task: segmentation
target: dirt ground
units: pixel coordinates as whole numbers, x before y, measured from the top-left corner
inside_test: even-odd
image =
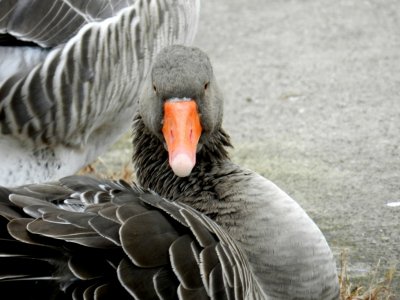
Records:
[[[260,173],[273,181],[300,203],[320,227],[339,260],[339,255],[344,249],[348,251],[350,275],[353,280],[368,283],[380,262],[378,276],[397,264],[397,276],[394,286],[400,298],[400,152],[400,2],[396,0],[292,0],[288,1],[268,0],[203,0],[199,31],[195,44],[210,54],[220,88],[225,92],[225,127],[233,138],[235,149],[232,153],[233,160]],[[129,135],[102,158],[115,157],[121,162],[121,155],[130,156]]]

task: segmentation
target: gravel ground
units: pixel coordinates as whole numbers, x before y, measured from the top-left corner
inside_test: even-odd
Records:
[[[273,181],[299,202],[321,228],[339,261],[339,254],[347,248],[352,281],[367,283],[380,260],[379,275],[397,264],[397,276],[394,283],[396,292],[400,296],[400,206],[395,206],[400,200],[400,3],[396,0],[336,0],[292,0],[288,1],[268,0],[203,0],[199,31],[195,44],[210,54],[221,89],[225,92],[225,127],[232,136],[235,147],[232,156],[233,160],[260,173]],[[129,134],[102,158],[106,161],[126,157],[125,161],[129,161],[130,151]]]

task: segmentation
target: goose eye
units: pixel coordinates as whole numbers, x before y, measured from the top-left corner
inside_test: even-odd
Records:
[[[209,83],[208,81],[204,86],[204,89],[207,90]]]

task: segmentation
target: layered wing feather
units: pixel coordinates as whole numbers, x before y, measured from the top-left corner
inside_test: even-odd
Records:
[[[3,290],[31,285],[34,280],[42,282],[36,291],[40,294],[45,283],[66,295],[88,299],[118,294],[120,299],[128,298],[145,299],[263,299],[263,295],[251,272],[247,260],[238,246],[216,223],[186,205],[170,202],[152,193],[141,190],[122,181],[104,181],[89,177],[73,176],[61,179],[59,183],[26,186],[11,190],[0,190],[0,258],[8,267],[0,269],[0,286]],[[51,278],[59,285],[54,285]]]

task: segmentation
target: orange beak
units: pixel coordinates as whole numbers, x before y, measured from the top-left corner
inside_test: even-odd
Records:
[[[187,101],[185,100],[179,101],[172,100],[174,101],[166,101],[164,105],[164,115],[162,132],[167,145],[167,149],[169,154],[169,163],[173,171],[177,176],[182,177],[189,176],[196,162],[196,154],[197,146],[202,130],[199,114],[197,110],[197,103],[193,100]]]

